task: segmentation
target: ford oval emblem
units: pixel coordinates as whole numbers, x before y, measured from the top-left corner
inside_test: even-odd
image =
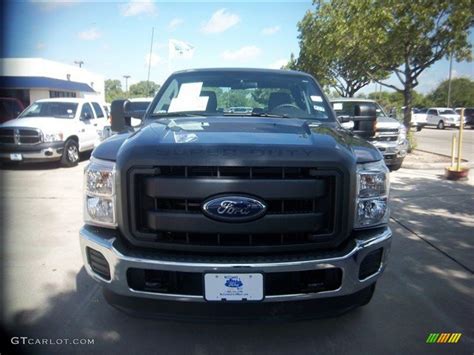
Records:
[[[257,219],[263,216],[267,210],[267,206],[261,201],[255,198],[233,195],[231,196],[223,196],[215,197],[204,202],[202,209],[205,215],[215,220],[229,222],[245,222]]]

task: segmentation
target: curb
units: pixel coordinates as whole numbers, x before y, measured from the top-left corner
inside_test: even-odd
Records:
[[[416,170],[443,169],[450,166],[450,162],[432,163],[407,163],[403,162],[402,167],[403,168]],[[436,153],[429,151],[418,149],[414,149],[421,152],[422,152],[444,157],[451,159],[451,156],[446,155],[444,154]],[[474,168],[474,162],[470,162],[466,160],[462,159],[462,163],[461,163],[463,167],[472,168]]]

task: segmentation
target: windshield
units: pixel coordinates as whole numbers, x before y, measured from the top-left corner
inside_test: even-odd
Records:
[[[152,117],[164,117],[188,113],[203,116],[264,116],[321,120],[333,120],[328,104],[316,84],[309,77],[298,75],[279,74],[274,72],[255,72],[223,71],[221,72],[195,72],[175,74],[168,79],[152,104]]]
[[[75,117],[78,105],[77,103],[63,102],[36,102],[29,107],[19,116],[20,118],[29,117],[48,117],[63,118],[67,118],[71,119]]]
[[[439,109],[439,114],[442,115],[454,115],[457,114],[453,111],[455,110],[449,109]]]

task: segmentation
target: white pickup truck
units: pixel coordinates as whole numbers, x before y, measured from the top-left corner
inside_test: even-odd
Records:
[[[108,122],[102,106],[98,102],[79,98],[57,98],[37,100],[21,113],[18,118],[6,122],[0,125],[0,160],[5,161],[29,161],[34,162],[53,161],[60,161],[62,166],[75,166],[79,162],[79,152],[91,151],[100,140],[100,136],[104,127]]]

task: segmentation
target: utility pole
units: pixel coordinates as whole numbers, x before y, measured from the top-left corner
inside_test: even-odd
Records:
[[[123,75],[123,78],[125,78],[125,92],[127,95],[128,91],[128,79],[132,76],[128,75]]]
[[[81,66],[85,63],[84,62],[83,60],[78,60],[73,62],[75,63],[73,64],[77,64],[81,69],[83,67]]]
[[[451,106],[451,87],[452,71],[452,67],[453,55],[451,52],[450,58],[449,73],[448,86],[448,90],[447,107],[450,108]]]
[[[148,71],[146,89],[146,95],[148,98],[149,94],[149,83],[151,67],[152,54],[153,44],[154,31],[154,27],[152,27],[151,43],[150,48],[149,60],[148,67]]]

